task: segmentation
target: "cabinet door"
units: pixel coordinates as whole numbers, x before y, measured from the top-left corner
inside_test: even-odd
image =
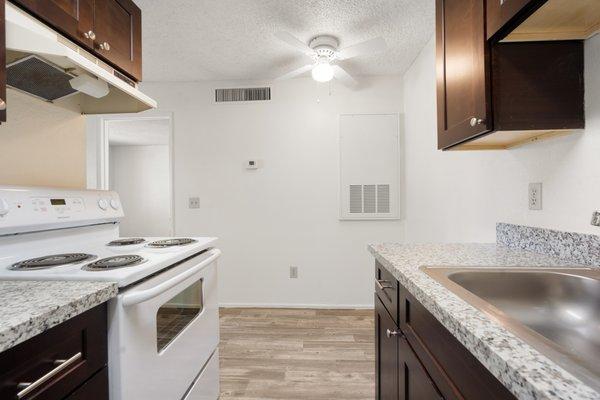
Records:
[[[443,399],[434,383],[404,337],[398,339],[398,366],[399,400],[439,400]]]
[[[376,359],[376,400],[398,400],[398,342],[395,335],[387,334],[398,332],[398,328],[384,307],[380,299],[375,294],[375,317]]]
[[[69,38],[91,49],[93,45],[93,0],[12,0],[12,1]]]
[[[436,58],[438,114],[438,148],[443,149],[487,132],[491,130],[491,117],[488,54],[488,47],[485,32],[485,2],[481,0],[436,0],[436,38],[437,54]]]
[[[95,0],[95,9],[94,30],[96,34],[95,47],[99,55],[134,79],[140,81],[142,72],[141,35],[141,10],[130,0]]]

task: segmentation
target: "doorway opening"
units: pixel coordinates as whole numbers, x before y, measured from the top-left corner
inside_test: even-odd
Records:
[[[115,191],[119,194],[125,215],[120,225],[121,236],[155,236],[174,236],[173,178],[172,143],[172,116],[156,117],[101,117],[100,126],[98,176],[99,188]]]

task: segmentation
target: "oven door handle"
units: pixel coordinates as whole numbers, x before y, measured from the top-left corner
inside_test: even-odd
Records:
[[[221,250],[217,249],[210,250],[210,256],[195,266],[184,272],[174,277],[151,288],[137,292],[133,292],[124,294],[121,301],[124,306],[132,306],[143,302],[153,298],[161,294],[177,285],[195,274],[218,258],[221,254]]]

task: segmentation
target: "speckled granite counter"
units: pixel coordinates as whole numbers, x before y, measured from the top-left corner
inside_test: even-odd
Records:
[[[0,352],[8,349],[94,307],[117,295],[117,285],[109,282],[82,282],[48,281],[44,282],[32,281],[0,281]]]
[[[374,244],[367,247],[377,260],[389,271],[487,368],[508,388],[520,399],[527,400],[548,399],[559,400],[600,400],[600,393],[596,392],[497,323],[492,321],[487,315],[468,304],[420,270],[420,266],[532,266],[574,266],[574,262],[561,260],[549,256],[494,244]]]

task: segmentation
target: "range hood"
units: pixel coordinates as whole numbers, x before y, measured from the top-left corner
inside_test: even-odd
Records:
[[[140,91],[135,83],[113,68],[82,48],[78,46],[33,17],[7,2],[6,11],[7,87],[68,108],[76,108],[83,114],[135,113],[158,107],[156,101]]]

